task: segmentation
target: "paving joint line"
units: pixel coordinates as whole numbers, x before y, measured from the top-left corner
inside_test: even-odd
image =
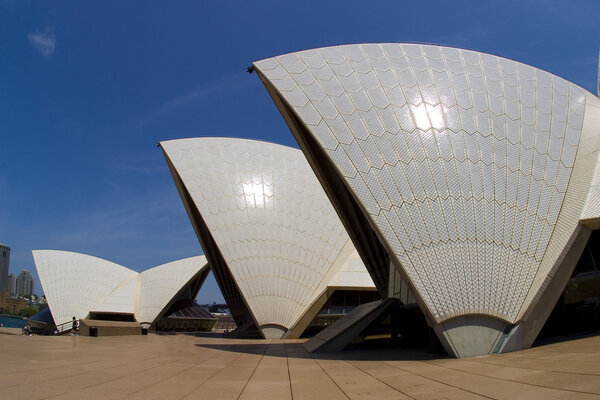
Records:
[[[190,370],[198,367],[198,365],[192,365],[190,366],[185,368],[163,379],[158,380],[147,386],[135,391],[128,394],[128,396],[135,394],[152,387],[157,385],[179,374]],[[218,354],[214,354],[214,355],[202,361],[204,362],[209,361],[213,359],[218,356]],[[184,359],[178,359],[178,360],[174,362],[178,362]],[[168,363],[171,364],[173,363]]]
[[[83,387],[76,391],[85,390],[98,386],[111,383],[121,379],[133,376],[141,372],[145,372],[151,370],[155,368],[155,366],[152,366],[145,369],[140,370],[130,374],[125,375],[109,380],[108,380],[91,385]],[[64,396],[65,392],[57,394],[48,397],[43,397],[43,399],[50,399]],[[70,377],[75,376],[80,374],[75,374],[77,375],[67,376]],[[122,365],[132,364],[131,363],[127,363]],[[96,371],[91,371],[94,372]]]
[[[226,363],[224,367],[219,369],[212,374],[206,377],[206,379],[202,380],[200,383],[187,393],[185,394],[181,397],[179,397],[179,400],[183,400],[199,388],[205,383],[211,379],[219,373],[227,366],[238,359],[243,355],[241,353],[231,359],[231,360]]]
[[[529,367],[517,366],[510,366],[503,364],[499,363],[487,362],[478,362],[485,365],[492,365],[500,367],[509,368],[515,368],[534,371],[541,372],[552,372],[570,374],[574,375],[593,376],[600,376],[600,374],[577,372],[564,371],[552,369],[536,369]],[[596,363],[591,362],[594,364]]]
[[[250,381],[254,375],[258,367],[264,358],[265,355],[270,347],[271,347],[272,343],[273,342],[269,341],[268,345],[264,352],[261,356],[259,360],[253,370],[240,392],[236,398],[236,400],[240,400],[239,399],[242,395]]]
[[[457,389],[479,396],[494,400],[498,400],[496,398],[492,397],[472,391],[465,388],[463,388],[441,381],[437,380],[403,368],[397,366],[392,364],[391,365],[389,361],[385,361],[383,362],[393,367],[420,377],[426,379]]]
[[[290,391],[291,400],[295,399],[294,398],[292,384],[290,368],[289,364],[289,360],[285,338],[283,342],[286,360],[287,370],[288,375],[288,379]]]
[[[139,363],[140,359],[135,361],[127,362],[121,364],[111,365],[112,366],[90,371],[84,371],[58,377],[49,378],[41,380],[35,383],[40,383],[47,382],[52,380],[68,378],[75,377],[80,375],[84,375],[90,373],[95,373],[99,371],[102,371],[115,368],[116,367],[120,367],[128,365],[133,364]],[[14,387],[28,385],[31,383],[18,383],[18,384],[3,386],[6,387]],[[159,357],[151,357],[140,361],[145,361],[157,358]]]
[[[331,376],[322,366],[319,362],[319,360],[314,357],[313,354],[307,351],[307,353],[311,358],[328,377],[338,388],[345,397],[350,400],[351,398]]]
[[[364,370],[358,366],[353,363],[355,362],[345,361],[346,362],[368,375],[387,386],[396,391],[412,399],[416,399],[416,398],[396,388],[385,382],[368,372]]]
[[[520,381],[515,379],[505,378],[500,378],[479,373],[466,371],[452,367],[445,367],[448,369],[466,374],[471,374],[492,379],[517,383],[533,386],[554,390],[566,391],[570,392],[595,395],[600,395],[600,393],[587,392],[578,390],[546,386],[539,384],[532,383]],[[539,370],[535,370],[539,372],[544,372]],[[429,365],[434,365],[433,363]],[[554,372],[553,370],[549,372]]]

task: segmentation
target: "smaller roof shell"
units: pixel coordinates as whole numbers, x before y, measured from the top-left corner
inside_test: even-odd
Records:
[[[343,225],[301,151],[286,146],[254,140],[227,138],[195,138],[160,142],[181,194],[188,194],[199,214],[188,211],[201,241],[209,235],[217,246],[241,294],[256,323],[265,336],[281,337],[282,333],[293,328],[310,309],[315,300],[325,291],[338,272],[348,264],[348,259],[354,254],[354,264],[359,264],[364,273],[341,273],[350,287],[374,288],[374,284],[356,252]],[[213,262],[206,243],[202,243],[213,269],[220,268],[218,262]]]
[[[209,270],[205,256],[191,257],[161,265],[139,273],[112,262],[96,257],[74,252],[54,250],[33,250],[33,256],[43,290],[56,325],[68,322],[74,318],[86,318],[91,311],[98,312],[125,313],[134,314],[138,322],[153,322],[185,287],[198,279],[204,279]]]

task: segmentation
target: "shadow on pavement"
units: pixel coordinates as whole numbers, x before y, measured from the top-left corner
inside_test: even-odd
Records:
[[[195,345],[197,346],[216,350],[241,353],[282,357],[324,360],[367,361],[411,361],[442,359],[447,359],[449,356],[432,354],[425,348],[381,346],[366,348],[353,348],[334,353],[310,353],[305,350],[301,343],[293,342],[269,342],[265,341],[262,343],[258,342],[248,343],[229,343],[225,344],[221,343],[210,344],[204,343]]]

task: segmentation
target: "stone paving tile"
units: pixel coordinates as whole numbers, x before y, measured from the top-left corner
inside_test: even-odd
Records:
[[[395,367],[391,364],[374,363],[372,367],[366,366],[361,363],[361,368],[367,373],[387,384],[409,397],[415,399],[440,399],[444,398],[449,399],[480,399],[486,398],[463,390],[450,387],[449,386],[415,374],[411,372]]]
[[[270,346],[259,363],[248,382],[239,398],[245,400],[272,400],[283,400],[292,399],[291,388],[288,367],[288,362],[284,346]]]
[[[524,369],[486,364],[475,361],[463,360],[454,360],[455,362],[447,364],[448,368],[465,372],[472,374],[518,382],[558,389],[595,394],[600,394],[600,380],[598,376],[586,374],[570,373]]]
[[[501,366],[488,363],[480,362],[475,359],[462,359],[460,360],[446,360],[449,362],[437,362],[436,364],[444,367],[458,370],[474,374],[508,380],[517,380],[520,378],[539,373],[539,370],[526,369],[508,366]]]
[[[462,359],[436,358],[427,354],[388,349],[349,351],[332,354],[309,354],[301,346],[302,340],[282,341],[237,340],[215,337],[198,337],[182,335],[85,338],[81,337],[31,337],[0,335],[0,365],[4,366],[0,379],[0,400],[19,399],[79,398],[92,399],[281,399],[285,400],[390,399],[600,399],[600,336],[555,344],[508,354]]]
[[[600,377],[593,375],[588,375],[567,373],[547,372],[541,372],[541,371],[535,374],[517,380],[524,383],[553,388],[567,390],[577,392],[600,395]]]
[[[483,360],[481,362],[507,367],[512,367],[535,370],[561,372],[565,372],[589,374],[600,376],[600,363],[592,361],[568,360],[538,360],[534,358],[526,358],[511,356],[507,353],[506,357],[498,356]]]
[[[214,364],[210,367],[205,365],[194,367],[188,365],[186,370],[174,376],[168,376],[163,380],[152,382],[145,388],[128,396],[129,399],[149,400],[156,399],[181,399],[198,389],[202,384],[215,375],[224,368],[233,368],[238,357],[237,355],[232,355],[228,359],[226,354],[221,357],[215,358],[207,360]]]
[[[545,399],[555,399],[576,398],[585,399],[598,398],[594,395],[531,385],[524,383],[496,378],[477,375],[447,368],[438,367],[437,369],[417,369],[418,374],[433,380],[456,388],[460,388],[469,392],[495,399],[532,399],[536,398]]]
[[[322,398],[330,400],[339,400],[348,399],[348,397],[340,388],[312,357],[302,346],[295,346],[291,344],[285,348],[288,356],[288,366],[292,391],[293,399],[317,399]]]
[[[317,360],[317,362],[326,374],[330,376],[349,399],[409,399],[410,397],[402,393],[379,380],[364,372],[350,363],[338,360]]]
[[[231,368],[224,368],[210,378],[192,392],[182,399],[238,399],[261,360],[262,355],[250,354],[242,354],[235,362]]]
[[[107,384],[101,384],[91,385],[79,390],[73,392],[69,392],[69,396],[82,399],[91,398],[126,398],[130,395],[143,389],[150,383],[159,380],[164,376],[171,376],[182,372],[187,368],[180,365],[171,363],[165,364],[154,365],[148,369],[131,373],[126,373],[117,379],[111,381]],[[64,397],[62,394],[55,397],[56,399]]]

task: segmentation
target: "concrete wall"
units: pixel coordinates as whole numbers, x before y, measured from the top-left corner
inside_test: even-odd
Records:
[[[107,321],[95,320],[81,319],[79,325],[79,334],[82,336],[90,336],[90,328],[94,326],[97,330],[97,336],[111,336],[134,335],[141,335],[142,329],[140,325],[136,322]]]

